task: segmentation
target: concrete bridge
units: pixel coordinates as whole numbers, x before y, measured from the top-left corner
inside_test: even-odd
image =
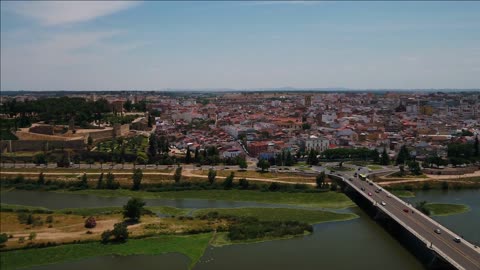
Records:
[[[357,204],[362,204],[368,208],[373,209],[377,217],[380,215],[395,222],[395,229],[390,229],[393,231],[399,229],[408,231],[410,236],[416,241],[415,245],[421,249],[423,254],[429,253],[433,259],[429,264],[437,264],[430,268],[439,269],[449,269],[476,270],[480,269],[480,247],[475,246],[439,223],[422,213],[415,208],[379,186],[368,179],[363,181],[346,173],[336,173],[328,176],[338,181],[343,185],[346,194],[353,194],[357,199]]]

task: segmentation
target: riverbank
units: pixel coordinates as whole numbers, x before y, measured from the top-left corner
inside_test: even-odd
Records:
[[[154,192],[138,191],[133,191],[124,189],[114,190],[99,190],[87,189],[89,190],[69,191],[55,191],[60,192],[78,194],[88,194],[105,197],[134,197],[146,199],[193,199],[214,200],[237,201],[242,201],[263,203],[292,205],[316,208],[326,208],[339,209],[354,206],[354,204],[345,194],[336,192],[318,192],[314,193],[290,192],[269,192],[242,190],[197,190],[175,191]]]
[[[210,233],[200,234],[183,236],[179,235],[167,235],[141,239],[131,239],[123,244],[111,244],[105,245],[100,243],[99,241],[87,243],[63,245],[52,247],[10,251],[1,253],[0,268],[4,270],[24,268],[42,265],[58,263],[69,261],[78,260],[90,257],[113,255],[119,255],[123,256],[130,255],[155,255],[169,253],[181,253],[188,257],[190,261],[190,269],[201,258],[212,236],[211,232]]]

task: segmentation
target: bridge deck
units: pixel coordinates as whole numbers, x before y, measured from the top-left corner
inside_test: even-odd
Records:
[[[462,238],[460,243],[455,242],[454,238],[459,236],[397,197],[382,188],[380,192],[374,192],[381,187],[374,183],[370,184],[357,178],[336,173],[335,177],[341,177],[344,182],[351,187],[368,200],[374,205],[378,207],[385,213],[404,227],[452,265],[458,269],[471,270],[480,269],[480,247],[476,247]],[[441,233],[437,234],[434,229],[440,229]],[[381,204],[382,200],[386,205]],[[362,187],[366,190],[361,191]]]

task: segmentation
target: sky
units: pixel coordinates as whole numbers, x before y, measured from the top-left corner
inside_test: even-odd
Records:
[[[143,90],[184,89],[214,89],[223,88],[248,89],[285,87],[306,88],[320,88],[341,87],[356,89],[430,89],[435,88],[480,89],[480,2],[472,1],[463,2],[433,1],[420,2],[406,1],[329,2],[299,1],[236,1],[188,2],[148,1],[142,2],[102,1],[36,1],[32,2],[1,1],[1,90]]]

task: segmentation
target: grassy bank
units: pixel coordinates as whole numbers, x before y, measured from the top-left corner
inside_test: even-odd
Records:
[[[8,204],[0,203],[0,211],[18,211],[27,210],[32,212],[39,211],[46,211],[54,213],[63,214],[69,214],[85,216],[98,215],[120,213],[123,211],[123,207],[105,207],[83,208],[66,208],[58,210],[53,210],[41,207]],[[184,215],[190,211],[190,209],[186,209],[178,208],[167,206],[146,206],[145,209],[153,212],[162,214],[172,216]]]
[[[353,219],[359,217],[352,213],[338,213],[327,211],[300,209],[278,208],[230,208],[228,209],[203,209],[195,211],[193,215],[198,216],[206,214],[209,212],[217,212],[221,215],[229,215],[241,217],[255,217],[262,221],[284,221],[291,220],[313,224],[315,223],[335,221],[340,221]]]
[[[469,211],[469,207],[467,205],[459,204],[450,204],[432,203],[428,203],[426,206],[428,210],[430,210],[432,216],[446,216],[450,215],[463,213]]]
[[[198,190],[176,191],[155,192],[135,191],[121,189],[119,190],[87,190],[73,191],[70,193],[81,194],[89,194],[107,197],[135,197],[147,199],[161,198],[162,199],[197,199],[216,200],[239,201],[245,201],[276,204],[287,204],[311,207],[326,208],[345,208],[355,205],[345,194],[334,192],[310,193],[266,192],[256,191],[234,190]]]
[[[209,233],[205,234],[201,234],[185,236],[162,236],[151,238],[129,240],[124,244],[113,244],[105,245],[98,242],[94,242],[81,244],[72,244],[46,248],[1,252],[0,268],[4,270],[11,269],[16,269],[76,260],[91,257],[111,255],[138,255],[142,254],[149,255],[153,255],[176,252],[186,255],[191,261],[191,268],[198,261],[203,254],[211,238],[212,234]]]

